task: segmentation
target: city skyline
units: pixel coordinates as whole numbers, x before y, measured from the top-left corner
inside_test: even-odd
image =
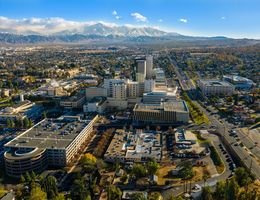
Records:
[[[123,2],[116,0],[97,0],[89,2],[78,0],[72,2],[68,1],[28,0],[19,1],[15,0],[8,1],[4,0],[0,0],[0,9],[1,13],[0,20],[0,29],[11,27],[21,29],[25,26],[30,26],[32,30],[42,25],[46,30],[47,34],[49,29],[74,26],[79,26],[83,24],[92,24],[98,22],[102,22],[111,26],[125,25],[130,26],[139,26],[152,27],[169,32],[176,32],[183,35],[202,36],[223,36],[237,38],[249,38],[260,39],[260,28],[258,25],[260,17],[258,10],[260,3],[255,0],[251,0],[247,1],[243,0],[236,1],[232,0],[228,1],[215,1],[199,0],[195,2],[190,0],[179,1],[179,0],[172,1],[166,0],[144,0],[140,1],[132,0],[127,0]]]

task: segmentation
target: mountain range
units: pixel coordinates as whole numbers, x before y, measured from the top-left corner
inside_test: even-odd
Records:
[[[0,44],[26,44],[49,43],[69,43],[104,42],[144,42],[150,43],[168,41],[217,41],[223,43],[229,43],[234,41],[239,42],[243,44],[252,44],[259,43],[259,40],[248,40],[250,39],[235,40],[230,38],[222,37],[197,37],[187,36],[176,33],[163,31],[156,28],[150,27],[137,27],[129,25],[123,25],[121,26],[102,23],[98,22],[100,23],[85,24],[78,27],[73,25],[69,28],[47,34],[43,34],[44,28],[39,31],[34,29],[26,28],[25,30],[17,29],[16,27],[12,28],[9,27],[7,28],[0,27]],[[47,30],[49,27],[43,27]]]

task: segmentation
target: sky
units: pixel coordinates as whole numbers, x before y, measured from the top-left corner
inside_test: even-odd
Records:
[[[63,21],[67,25],[74,24],[78,22],[101,21],[120,25],[129,24],[137,26],[148,26],[157,27],[165,31],[176,32],[186,35],[201,36],[225,36],[237,38],[251,38],[260,39],[260,0],[0,0],[0,26],[15,26],[25,20],[32,19],[29,23],[35,23],[39,19],[43,20],[42,23],[49,23],[49,21],[43,19],[59,19],[57,23],[63,26]]]

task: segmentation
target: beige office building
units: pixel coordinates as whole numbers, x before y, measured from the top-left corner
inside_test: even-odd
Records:
[[[189,120],[189,111],[185,101],[179,101],[175,100],[177,101],[164,102],[159,104],[149,104],[139,103],[135,105],[133,112],[133,117],[134,123],[141,124],[170,124],[183,123],[187,123]]]

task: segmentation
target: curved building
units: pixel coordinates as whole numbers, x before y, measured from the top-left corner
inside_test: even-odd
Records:
[[[19,177],[23,174],[25,174],[28,170],[29,172],[33,171],[37,173],[39,173],[43,171],[43,170],[47,168],[47,160],[46,151],[47,150],[43,149],[33,148],[35,149],[25,149],[27,150],[19,149],[13,149],[13,150],[9,152],[5,152],[4,156],[5,160],[5,166],[7,175],[14,177]]]
[[[56,119],[45,119],[35,125],[4,145],[8,149],[4,154],[6,173],[12,177],[20,177],[21,174],[24,174],[28,171],[33,171],[37,173],[41,172],[50,166],[57,167],[64,167],[72,163],[77,159],[77,155],[88,139],[90,134],[93,130],[93,124],[97,120],[98,116],[97,116],[90,120],[81,120],[76,116],[66,116]]]

